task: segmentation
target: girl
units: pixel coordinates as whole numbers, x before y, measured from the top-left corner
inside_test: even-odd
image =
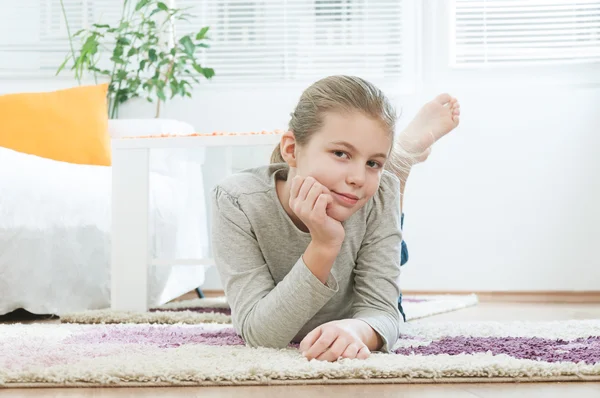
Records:
[[[389,101],[379,89],[358,77],[332,76],[316,82],[303,93],[289,123],[289,129],[274,152],[271,165],[245,171],[227,178],[213,189],[213,217],[212,240],[215,260],[232,313],[234,327],[248,345],[284,348],[291,342],[300,342],[300,349],[306,358],[331,361],[341,358],[367,358],[372,350],[390,351],[398,337],[400,318],[398,307],[401,250],[400,199],[401,184],[397,176],[384,170],[386,166],[406,179],[411,164],[422,159],[425,148],[418,155],[401,148],[392,153],[396,115]],[[412,133],[405,136],[404,146],[420,150],[421,135]]]

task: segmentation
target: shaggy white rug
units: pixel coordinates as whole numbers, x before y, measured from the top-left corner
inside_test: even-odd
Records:
[[[179,325],[135,324],[88,325],[58,324],[0,325],[0,386],[8,387],[93,386],[160,386],[185,385],[373,383],[464,382],[600,380],[600,320],[573,321],[554,322],[481,322],[407,323],[402,325],[402,335],[391,354],[374,353],[366,360],[343,360],[333,363],[306,360],[294,345],[284,349],[248,348],[228,324]]]

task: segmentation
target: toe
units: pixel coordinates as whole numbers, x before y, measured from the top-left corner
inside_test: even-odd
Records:
[[[447,93],[443,93],[439,95],[433,100],[443,105],[451,101],[452,97]]]

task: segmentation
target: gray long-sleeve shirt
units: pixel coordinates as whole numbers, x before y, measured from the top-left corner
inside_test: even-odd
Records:
[[[232,310],[232,319],[234,327],[248,345],[283,348],[293,341],[298,342],[316,327],[333,320],[353,318],[365,321],[381,336],[384,343],[381,351],[388,352],[396,342],[399,334],[400,315],[397,306],[397,300],[400,293],[397,281],[400,273],[401,241],[399,198],[399,180],[390,173],[384,172],[377,192],[364,206],[343,223],[346,235],[340,251],[332,267],[328,281],[324,285],[308,268],[301,257],[311,240],[310,234],[299,230],[285,211],[278,198],[275,185],[277,178],[287,178],[287,164],[274,164],[231,175],[212,190],[213,217],[212,230],[213,253],[228,302]]]

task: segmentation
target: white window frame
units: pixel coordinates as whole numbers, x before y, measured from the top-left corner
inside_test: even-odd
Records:
[[[507,89],[534,87],[597,87],[600,83],[600,63],[571,63],[546,65],[538,64],[508,65],[494,64],[454,67],[450,67],[450,31],[454,16],[452,8],[454,2],[450,0],[439,1],[435,0],[423,1],[423,15],[427,16],[423,21],[423,59],[423,84],[438,87],[442,85],[448,90],[466,88],[474,89],[479,88]]]

